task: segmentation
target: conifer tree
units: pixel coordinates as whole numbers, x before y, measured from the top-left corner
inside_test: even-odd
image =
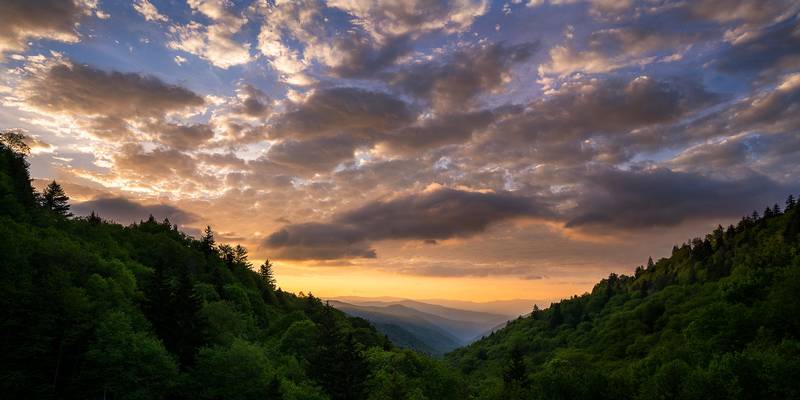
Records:
[[[503,398],[508,399],[522,399],[527,397],[525,393],[528,386],[527,371],[523,356],[523,352],[521,348],[515,346],[511,351],[510,360],[503,370]]]
[[[201,239],[200,244],[201,249],[207,254],[212,254],[215,248],[215,243],[214,234],[210,226],[207,226]]]
[[[267,259],[259,268],[259,274],[264,283],[273,291],[276,289],[277,283],[274,277],[274,273],[272,269],[272,265],[271,261]]]
[[[234,264],[235,258],[234,248],[227,244],[222,244],[218,246],[218,250],[222,259],[228,267],[230,269],[232,269]]]
[[[551,328],[555,328],[559,326],[563,323],[563,316],[560,307],[560,303],[551,304],[551,313],[549,322]]]
[[[44,189],[42,196],[42,205],[47,209],[61,216],[69,216],[73,215],[69,211],[70,206],[68,202],[69,198],[65,193],[62,187],[54,180]]]
[[[87,218],[88,222],[92,225],[99,225],[102,221],[102,219],[96,214],[94,210],[92,210],[90,216]]]
[[[248,259],[248,254],[247,249],[240,245],[238,243],[233,250],[234,262],[239,265],[240,265],[249,269],[252,265]]]

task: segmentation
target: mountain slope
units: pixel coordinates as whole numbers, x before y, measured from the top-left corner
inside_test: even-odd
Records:
[[[67,200],[56,183],[48,193],[36,193],[30,185],[23,142],[0,131],[0,355],[0,392],[8,399],[258,399],[389,399],[388,394],[402,398],[460,399],[467,395],[458,376],[440,362],[411,351],[396,349],[364,319],[349,317],[311,296],[299,297],[274,288],[266,270],[261,275],[252,270],[244,249],[215,244],[211,230],[200,241],[184,234],[168,221],[146,220],[126,227],[97,217],[73,218],[67,214]]]
[[[398,305],[382,307],[358,306],[333,300],[328,302],[332,306],[352,316],[363,318],[369,321],[380,331],[385,334],[395,344],[401,347],[412,349],[433,355],[440,355],[455,349],[461,345],[460,340],[436,324],[429,321],[430,317],[435,318],[435,316],[425,314],[410,308]]]
[[[535,310],[530,316],[512,321],[504,328],[484,339],[447,355],[447,359],[465,374],[476,397],[503,399],[642,399],[665,398],[696,399],[777,399],[800,398],[800,286],[800,208],[791,197],[783,213],[776,206],[742,220],[737,226],[721,227],[705,237],[674,248],[671,256],[637,269],[634,276],[612,275],[598,283],[592,292],[553,304],[546,310]]]
[[[507,319],[515,318],[520,315],[526,314],[530,312],[534,304],[538,304],[540,307],[549,303],[549,301],[528,299],[498,300],[483,302],[478,302],[461,300],[443,299],[425,299],[411,300],[403,298],[385,296],[379,297],[345,296],[340,296],[333,299],[357,305],[372,305],[401,304],[404,302],[411,302],[404,304],[415,308],[412,303],[420,303],[426,305],[433,305],[443,307],[447,309],[475,312],[482,314],[489,314],[503,316]]]
[[[482,334],[495,327],[508,321],[511,317],[509,316],[458,309],[406,299],[390,301],[381,301],[362,299],[355,299],[356,303],[342,301],[352,307],[360,307],[373,314],[382,314],[389,318],[397,318],[411,322],[408,320],[423,321],[454,337],[459,345],[463,345],[469,343]],[[373,319],[359,315],[369,320]]]
[[[408,299],[382,300],[378,300],[367,298],[354,298],[350,301],[345,297],[333,299],[338,300],[354,305],[383,307],[391,305],[400,305],[430,314],[453,320],[485,324],[494,323],[498,323],[512,318],[511,315],[475,311],[450,307]]]

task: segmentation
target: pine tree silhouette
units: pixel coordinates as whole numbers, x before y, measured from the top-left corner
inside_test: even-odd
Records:
[[[46,209],[50,210],[59,215],[64,216],[72,216],[69,212],[70,206],[68,202],[69,198],[65,193],[62,187],[54,180],[44,189],[42,196],[42,204]]]

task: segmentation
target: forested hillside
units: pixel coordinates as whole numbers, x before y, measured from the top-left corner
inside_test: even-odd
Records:
[[[365,320],[348,317],[311,295],[299,297],[277,289],[269,263],[254,268],[248,260],[245,248],[216,243],[211,228],[198,240],[184,234],[168,221],[146,220],[126,227],[103,220],[101,216],[71,217],[67,195],[54,181],[40,194],[31,188],[23,138],[6,132],[0,139],[0,387],[4,398],[127,399],[604,399],[800,399],[800,208],[791,196],[782,211],[777,205],[673,249],[672,256],[638,268],[633,276],[612,275],[598,283],[591,292],[540,309],[475,343],[448,354],[443,362],[409,350],[398,350]]]
[[[634,276],[612,275],[596,284],[592,292],[553,304],[546,310],[534,309],[531,316],[512,321],[507,327],[472,345],[449,354],[447,359],[466,376],[471,392],[479,398],[508,399],[800,399],[800,207],[791,196],[783,210],[777,205],[742,219],[736,226],[720,227],[705,237],[674,247],[671,257],[637,268]]]
[[[437,361],[411,351],[394,349],[390,342],[363,319],[349,318],[312,296],[298,297],[276,288],[269,264],[253,269],[244,248],[215,243],[211,229],[199,240],[186,236],[168,221],[147,220],[126,227],[103,220],[100,216],[70,217],[68,197],[54,181],[42,194],[32,189],[25,159],[27,148],[21,136],[5,131],[0,142],[0,329],[0,388],[3,398],[126,399],[392,399],[399,398],[458,399],[465,398],[456,374]]]

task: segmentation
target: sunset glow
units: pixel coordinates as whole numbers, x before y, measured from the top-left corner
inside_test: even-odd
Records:
[[[255,261],[272,260],[282,288],[327,297],[350,295],[473,300],[523,299],[552,300],[590,291],[596,281],[612,272],[630,274],[637,266],[670,254],[672,246],[731,222],[765,204],[780,202],[799,185],[800,39],[796,1],[734,2],[723,7],[714,1],[667,2],[631,1],[504,1],[469,0],[436,2],[306,1],[82,1],[54,3],[54,12],[29,13],[11,3],[0,6],[0,97],[0,127],[22,129],[29,138],[31,173],[39,189],[55,178],[71,198],[75,215],[96,214],[126,224],[152,216],[166,218],[194,237],[210,224],[219,242],[246,246]]]

